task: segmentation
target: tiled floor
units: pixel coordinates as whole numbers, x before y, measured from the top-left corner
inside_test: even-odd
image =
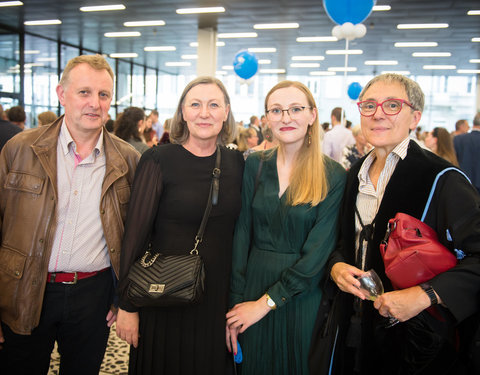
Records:
[[[124,341],[119,339],[116,335],[115,328],[113,324],[110,334],[107,348],[99,375],[126,375],[128,372],[128,363],[129,347]],[[48,375],[57,375],[59,368],[59,361],[60,357],[56,349],[53,350]]]

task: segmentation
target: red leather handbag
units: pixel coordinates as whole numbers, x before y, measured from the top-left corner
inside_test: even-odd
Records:
[[[455,266],[457,262],[456,256],[438,241],[437,233],[429,226],[423,222],[425,218],[439,178],[446,172],[452,170],[458,171],[468,179],[465,174],[456,168],[449,167],[439,173],[434,182],[422,216],[421,220],[404,213],[397,213],[394,218],[389,220],[385,237],[380,246],[380,250],[385,266],[385,272],[395,289],[403,289],[418,285]]]

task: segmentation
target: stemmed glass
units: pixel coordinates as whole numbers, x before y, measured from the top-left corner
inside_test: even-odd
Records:
[[[359,288],[366,298],[372,301],[375,301],[377,297],[384,293],[384,288],[381,280],[375,271],[372,269],[362,275],[357,278],[361,285]],[[399,323],[399,320],[389,315],[388,321],[385,327],[388,328],[392,327],[398,323]]]

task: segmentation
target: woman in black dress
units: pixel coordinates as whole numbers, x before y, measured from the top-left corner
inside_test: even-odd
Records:
[[[190,307],[148,308],[136,308],[126,298],[127,275],[132,263],[143,254],[149,242],[152,248],[165,254],[185,254],[191,250],[208,198],[212,173],[215,164],[217,143],[223,145],[234,139],[235,123],[230,110],[230,101],[225,88],[219,80],[209,77],[200,77],[189,83],[182,94],[172,124],[170,135],[172,143],[153,148],[144,153],[137,168],[129,207],[121,256],[120,295],[120,306],[117,322],[117,335],[131,344],[129,374],[169,374],[225,374],[230,359],[225,347],[225,317],[231,266],[231,250],[234,225],[241,206],[240,192],[244,161],[241,153],[221,147],[221,172],[218,204],[213,206],[205,231],[203,240],[198,249],[205,263],[206,275],[205,297],[200,304]]]

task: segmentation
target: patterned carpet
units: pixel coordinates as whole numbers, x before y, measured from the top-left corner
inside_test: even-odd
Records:
[[[116,336],[115,325],[113,325],[110,334],[108,344],[103,362],[101,368],[100,375],[127,375],[128,371],[128,366],[129,346],[122,340],[121,340]],[[59,361],[60,357],[55,347],[55,348],[52,354],[48,375],[58,375],[59,367]]]

